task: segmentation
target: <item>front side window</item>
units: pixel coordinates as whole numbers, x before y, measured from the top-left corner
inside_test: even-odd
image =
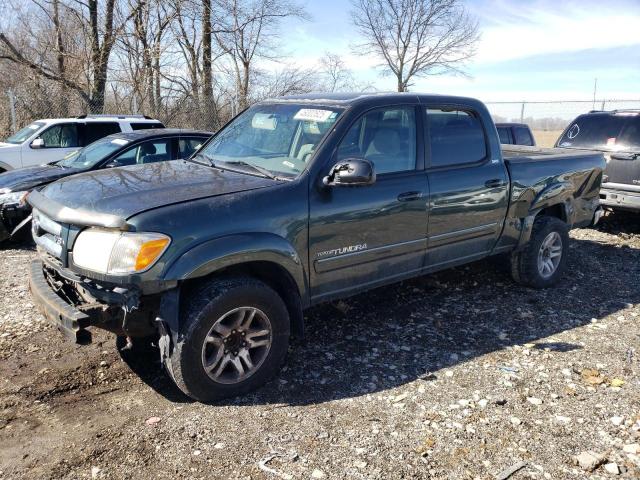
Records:
[[[475,112],[448,108],[428,108],[427,117],[431,150],[431,167],[442,167],[479,162],[486,158],[487,152],[484,130],[480,118]]]
[[[21,144],[27,140],[38,131],[42,129],[46,124],[42,122],[34,122],[29,125],[23,128],[11,136],[6,139],[6,143],[15,144]]]
[[[127,150],[114,159],[122,166],[130,165],[152,163],[170,160],[172,159],[171,150],[171,139],[157,139],[144,142],[133,147]]]
[[[381,174],[414,170],[416,166],[416,132],[415,109],[410,107],[396,107],[377,109],[365,114],[353,124],[339,145],[337,152],[337,160],[343,160],[349,158],[363,158],[373,162],[376,174]]]
[[[44,131],[39,137],[44,141],[44,148],[74,148],[79,146],[77,124],[59,124],[51,127]]]
[[[273,175],[291,178],[298,176],[305,168],[320,142],[331,129],[341,114],[341,109],[321,106],[298,104],[272,104],[254,106],[236,118],[199,152],[196,158],[203,157],[219,166],[233,165],[237,168],[255,167],[269,171]]]

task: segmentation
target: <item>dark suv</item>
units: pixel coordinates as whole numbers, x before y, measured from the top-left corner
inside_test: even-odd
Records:
[[[604,152],[607,163],[600,196],[602,205],[614,209],[626,210],[640,212],[640,110],[616,110],[612,111],[592,111],[576,118],[563,133],[557,142],[556,146],[566,148],[588,149]]]

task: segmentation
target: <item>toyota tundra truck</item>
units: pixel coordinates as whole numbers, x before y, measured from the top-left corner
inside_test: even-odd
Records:
[[[537,289],[559,283],[567,267],[570,228],[588,226],[599,219],[599,192],[605,163],[602,153],[514,146],[502,151],[494,122],[483,103],[469,98],[404,93],[392,94],[291,96],[257,103],[232,120],[189,159],[94,171],[63,179],[27,196],[33,210],[33,234],[40,258],[30,268],[30,289],[37,307],[65,334],[78,343],[90,342],[92,328],[103,328],[127,339],[135,352],[137,339],[155,336],[165,370],[185,394],[200,401],[211,401],[252,391],[276,375],[285,359],[291,337],[303,335],[303,311],[311,306],[417,276],[501,254],[509,257],[514,281]]]

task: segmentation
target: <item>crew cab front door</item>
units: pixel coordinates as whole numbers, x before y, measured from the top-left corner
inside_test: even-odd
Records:
[[[427,129],[427,161],[430,190],[429,221],[429,238],[427,258],[428,268],[435,270],[457,263],[466,262],[489,255],[501,233],[508,206],[509,178],[497,144],[491,143],[481,115],[472,109],[446,105],[442,106],[430,106],[425,109]]]
[[[373,163],[377,178],[373,185],[353,187],[336,185],[322,188],[312,184],[310,191],[309,261],[311,290],[314,300],[327,299],[410,276],[423,268],[427,238],[427,223],[428,181],[423,167],[422,132],[422,123],[419,108],[414,105],[401,105],[370,110],[355,120],[339,144],[330,162],[331,165],[350,158],[364,158]]]
[[[77,123],[59,123],[51,126],[41,132],[37,138],[43,140],[43,145],[39,148],[32,147],[30,142],[23,146],[22,157],[22,166],[26,167],[45,164],[54,161],[62,160],[66,155],[75,151],[81,148],[80,137]]]

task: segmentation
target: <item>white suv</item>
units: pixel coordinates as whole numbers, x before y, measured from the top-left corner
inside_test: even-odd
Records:
[[[76,118],[46,119],[36,121],[14,134],[4,142],[0,142],[0,172],[25,167],[45,164],[63,159],[66,155],[110,134],[144,129],[159,128],[165,128],[161,122],[142,115],[85,115]]]

